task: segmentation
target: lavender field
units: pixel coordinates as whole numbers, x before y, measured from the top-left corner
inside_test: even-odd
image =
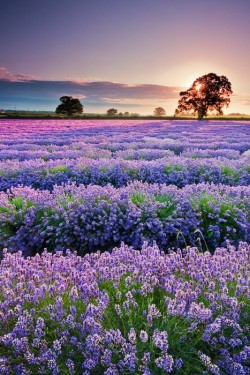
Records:
[[[0,266],[0,374],[84,374],[196,374],[250,374],[250,275],[250,125],[246,122],[209,121],[79,120],[7,120],[0,120]]]

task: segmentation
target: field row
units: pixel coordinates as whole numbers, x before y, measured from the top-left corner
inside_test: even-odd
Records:
[[[3,354],[0,366],[1,374],[82,374],[86,375],[153,374],[210,374],[249,375],[250,352],[249,341],[249,281],[250,247],[241,243],[237,251],[232,247],[225,249],[217,249],[214,255],[199,253],[193,248],[187,250],[184,257],[180,251],[168,255],[161,253],[156,246],[150,247],[144,246],[141,252],[125,246],[108,253],[86,255],[83,259],[70,252],[65,256],[45,252],[40,256],[25,259],[19,254],[6,254],[0,265],[0,306],[1,310],[0,331],[0,347]]]
[[[83,152],[83,157],[85,150],[93,148],[99,150],[108,150],[112,152],[127,150],[154,149],[163,150],[169,150],[178,155],[188,149],[197,149],[205,150],[210,149],[218,152],[224,154],[224,150],[234,150],[238,153],[242,153],[250,149],[250,130],[247,123],[237,122],[232,122],[228,123],[224,122],[206,121],[202,123],[182,121],[175,122],[171,121],[154,121],[150,122],[140,121],[118,121],[114,120],[106,121],[73,121],[67,120],[59,121],[33,120],[29,121],[11,120],[1,120],[0,127],[0,148],[4,151],[30,151],[30,156],[34,152],[46,152],[50,153],[62,151],[68,153],[78,151]],[[4,157],[3,153],[0,157]]]
[[[128,148],[129,144],[135,145],[140,141],[142,145],[151,144],[162,146],[176,143],[181,146],[190,147],[198,147],[199,143],[203,147],[215,149],[228,148],[237,149],[241,151],[248,145],[249,150],[249,139],[250,131],[248,122],[237,121],[206,121],[202,122],[192,121],[168,121],[164,120],[158,121],[139,121],[101,120],[61,120],[5,120],[1,119],[0,136],[1,145],[5,144],[11,146],[28,143],[31,145],[49,145],[60,146],[78,143],[94,144],[101,147],[105,145],[109,147],[113,145],[122,147],[123,143]]]
[[[126,160],[153,160],[168,157],[177,156],[195,159],[214,158],[234,159],[235,160],[250,157],[249,149],[241,154],[239,150],[231,149],[226,149],[194,148],[187,147],[182,151],[174,149],[168,145],[166,149],[157,147],[153,145],[142,145],[148,148],[132,148],[130,143],[126,149],[123,143],[123,149],[120,145],[120,150],[110,150],[106,148],[99,148],[92,145],[81,144],[77,143],[77,145],[63,146],[51,146],[35,147],[28,144],[23,145],[18,145],[20,149],[16,146],[12,148],[8,145],[1,146],[0,157],[0,161],[13,160],[19,161],[39,159],[46,161],[65,159],[77,159],[82,157],[86,158],[95,159],[103,158],[108,159],[115,159],[120,158]],[[110,148],[114,148],[113,144]]]
[[[143,160],[103,159],[95,160],[87,158],[80,158],[75,160],[69,159],[63,159],[59,161],[54,161],[46,162],[43,160],[34,160],[21,162],[15,161],[0,162],[0,190],[4,191],[12,187],[20,185],[30,186],[34,188],[52,190],[55,184],[60,185],[64,183],[75,182],[78,184],[97,184],[102,186],[110,184],[116,187],[124,186],[132,181],[139,181],[151,183],[158,183],[173,184],[180,187],[195,183],[207,182],[219,184],[220,183],[233,186],[240,185],[250,185],[250,169],[249,158],[245,157],[240,160],[216,159],[198,159],[175,157],[171,157],[148,161]]]
[[[241,241],[250,241],[250,187],[228,187],[221,185],[205,184],[189,185],[181,189],[171,186],[136,182],[123,188],[115,188],[110,185],[104,187],[91,185],[86,187],[73,185],[55,186],[52,192],[36,190],[27,187],[13,188],[9,193],[0,193],[0,245],[14,251],[16,249],[23,250],[26,255],[33,254],[47,248],[51,251],[71,249],[83,254],[89,251],[110,249],[123,241],[139,250],[145,240],[151,243],[155,241],[162,250],[190,245],[197,246],[202,250],[208,249],[212,251],[220,245],[226,245],[226,239],[237,245]]]

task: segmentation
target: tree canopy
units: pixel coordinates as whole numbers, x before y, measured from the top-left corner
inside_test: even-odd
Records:
[[[74,115],[79,115],[83,113],[83,106],[79,100],[80,99],[74,98],[71,96],[63,96],[61,97],[60,98],[61,104],[58,105],[55,112],[58,114],[64,114],[69,116],[70,117]]]
[[[154,116],[158,117],[162,116],[166,116],[166,112],[162,107],[158,107],[156,108],[155,108],[154,112]]]
[[[115,116],[118,112],[118,110],[114,108],[109,108],[111,109],[107,110],[107,115],[110,116]]]
[[[196,79],[188,90],[180,92],[181,99],[179,99],[178,106],[175,112],[175,116],[184,113],[198,115],[198,119],[202,119],[210,111],[216,111],[216,114],[223,114],[222,108],[225,106],[228,107],[230,100],[230,96],[232,93],[231,84],[225,75],[219,76],[214,73],[210,73]]]

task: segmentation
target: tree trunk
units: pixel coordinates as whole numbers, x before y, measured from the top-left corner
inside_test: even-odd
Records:
[[[198,109],[198,120],[202,120],[203,118],[206,114],[206,109],[203,107],[202,107]]]

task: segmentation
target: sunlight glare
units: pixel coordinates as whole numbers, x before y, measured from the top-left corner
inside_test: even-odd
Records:
[[[196,90],[199,91],[201,90],[202,86],[202,84],[201,83],[197,83],[195,86]]]

